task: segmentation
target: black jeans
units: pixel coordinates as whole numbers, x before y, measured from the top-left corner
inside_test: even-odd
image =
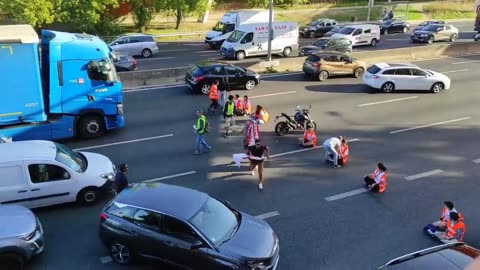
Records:
[[[367,186],[372,185],[376,183],[374,179],[367,175],[367,176],[364,177],[364,180]],[[380,187],[379,185],[375,185],[371,190],[377,192],[378,192]]]
[[[210,106],[210,109],[217,109],[219,107],[218,100],[215,100],[211,99],[211,103],[212,102]]]

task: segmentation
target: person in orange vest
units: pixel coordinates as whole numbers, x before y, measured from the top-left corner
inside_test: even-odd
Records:
[[[307,130],[305,132],[303,137],[301,138],[299,138],[300,144],[307,148],[314,147],[316,147],[317,143],[317,135],[314,129],[312,124],[308,124],[307,126]]]
[[[246,115],[250,115],[251,113],[251,104],[247,95],[245,95],[243,99],[243,114]]]
[[[447,228],[446,232],[436,232],[435,234],[438,238],[438,239],[444,243],[448,243],[461,242],[463,241],[466,230],[466,227],[462,219],[461,219],[459,214],[454,212],[450,212],[450,219],[447,223]]]
[[[215,80],[212,84],[210,88],[210,90],[209,97],[212,103],[211,104],[209,108],[210,111],[215,110],[219,108],[219,103],[218,103],[220,96],[218,88],[219,82],[218,80]]]
[[[368,189],[372,191],[381,193],[385,191],[387,186],[387,176],[386,171],[387,169],[382,162],[377,164],[377,168],[375,171],[372,175],[366,175],[364,178],[365,184],[367,185]]]
[[[440,220],[433,223],[431,224],[434,226],[440,231],[445,231],[447,227],[447,224],[450,219],[450,213],[458,213],[458,212],[454,207],[454,206],[453,202],[449,201],[445,201]]]
[[[243,101],[238,94],[236,95],[235,96],[234,102],[235,106],[235,115],[238,116],[243,116],[244,114]]]
[[[349,155],[349,146],[347,140],[344,138],[342,138],[341,143],[341,156],[339,156],[339,159],[338,164],[344,166],[342,165],[346,165],[348,163]]]

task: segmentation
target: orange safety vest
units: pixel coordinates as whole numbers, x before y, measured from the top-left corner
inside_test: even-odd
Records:
[[[445,235],[447,239],[451,239],[458,236],[457,235],[458,229],[462,229],[462,234],[458,240],[459,241],[463,241],[465,232],[466,232],[466,227],[462,220],[459,219],[452,227],[452,223],[454,223],[450,220],[448,221],[447,226],[447,230],[446,235]]]
[[[380,178],[378,182],[379,186],[379,192],[383,192],[386,190],[387,184],[387,177],[386,172],[383,172],[378,169],[374,172],[373,178],[376,180],[377,177],[381,177]]]
[[[306,130],[304,134],[304,141],[312,141],[313,145],[316,145],[317,141],[317,136],[314,130]]]
[[[242,100],[238,99],[237,102],[236,109],[242,111],[243,111],[243,104]]]
[[[251,105],[249,100],[245,100],[244,98],[243,106],[244,104],[244,109],[247,114],[250,114],[251,112]]]
[[[218,89],[216,85],[212,85],[210,89],[209,98],[212,100],[218,100],[219,98],[219,93]]]
[[[449,207],[444,206],[442,212],[441,220],[446,222],[447,220],[446,221],[447,214],[451,213],[452,212],[456,212],[458,214],[459,218],[459,220],[463,221],[463,214],[461,213],[456,210],[455,209],[450,211],[448,208]]]
[[[343,164],[346,164],[348,162],[349,156],[349,147],[348,145],[344,145],[343,149],[342,150],[342,158]]]

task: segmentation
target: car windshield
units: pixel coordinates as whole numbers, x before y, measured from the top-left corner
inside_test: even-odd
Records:
[[[215,199],[209,198],[200,209],[189,221],[194,226],[207,238],[215,245],[219,245],[231,238],[234,234],[240,224],[236,213],[231,210],[222,203]]]
[[[86,170],[88,165],[87,162],[86,158],[81,154],[72,150],[61,144],[57,143],[55,143],[56,149],[56,155],[55,160],[67,166],[73,170],[77,172],[82,173]]]
[[[245,32],[241,31],[235,30],[230,36],[227,40],[229,42],[235,43],[237,42],[244,36]]]
[[[334,27],[334,28],[330,30],[330,32],[337,33],[343,28],[340,27]]]
[[[312,43],[312,45],[318,47],[322,47],[327,44],[328,40],[324,39],[319,39]]]
[[[438,28],[438,26],[434,25],[429,25],[423,28],[424,31],[432,31],[432,32],[437,30]]]
[[[355,30],[355,28],[349,27],[345,27],[343,28],[338,32],[341,34],[349,35],[350,34],[354,32]]]

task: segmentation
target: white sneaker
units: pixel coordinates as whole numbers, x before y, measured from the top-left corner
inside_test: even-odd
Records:
[[[260,190],[263,190],[263,183],[259,183],[258,186]]]

